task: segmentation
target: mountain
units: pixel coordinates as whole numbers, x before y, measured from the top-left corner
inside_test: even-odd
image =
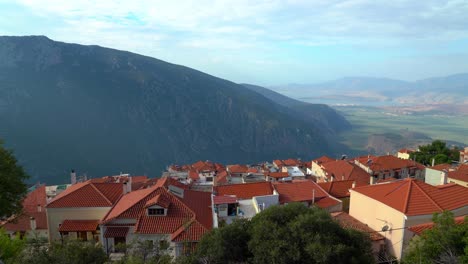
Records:
[[[246,84],[241,84],[244,86],[262,95],[276,103],[287,108],[290,115],[298,117],[307,122],[313,124],[321,124],[321,127],[327,135],[351,129],[351,125],[342,115],[338,114],[335,110],[324,104],[312,104],[290,98],[266,88],[254,85]]]
[[[325,154],[334,155],[342,149],[334,140],[325,136],[323,126],[333,130],[341,125],[326,125],[322,116],[315,123],[293,114],[289,108],[243,86],[182,66],[128,52],[94,46],[87,46],[57,42],[41,36],[25,37],[0,37],[0,136],[13,151],[34,181],[40,180],[49,183],[69,182],[68,172],[72,168],[91,177],[97,177],[124,172],[158,177],[165,166],[174,163],[182,164],[202,160],[212,160],[225,163],[252,162],[290,157],[308,159]]]
[[[359,77],[348,77],[326,82],[315,84],[295,84],[271,87],[273,90],[294,98],[309,102],[324,102],[332,104],[350,104],[373,105],[398,105],[451,104],[468,104],[468,95],[465,90],[468,90],[468,73],[464,73],[443,77],[431,78],[412,82],[383,78]]]

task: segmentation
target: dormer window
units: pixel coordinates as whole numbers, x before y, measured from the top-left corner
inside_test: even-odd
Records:
[[[165,209],[163,208],[148,208],[148,215],[150,216],[161,215],[165,215]]]

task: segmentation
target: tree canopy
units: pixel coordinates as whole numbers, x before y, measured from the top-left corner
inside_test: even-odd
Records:
[[[27,191],[27,187],[24,181],[29,178],[28,176],[24,171],[22,167],[17,164],[17,161],[11,150],[4,149],[1,139],[0,141],[0,218],[7,217],[20,212],[22,208],[22,201]]]
[[[370,240],[365,234],[352,230],[343,229],[330,216],[327,212],[317,208],[309,208],[299,203],[294,203],[283,206],[273,206],[257,215],[250,221],[243,220],[214,230],[203,237],[197,248],[195,260],[199,262],[210,263],[343,263],[373,263]]]
[[[459,152],[460,150],[456,147],[451,149],[446,146],[446,143],[440,140],[434,140],[431,144],[419,146],[419,150],[410,154],[410,158],[422,164],[428,165],[432,163],[433,158],[435,166],[438,164],[449,163],[453,160],[458,161],[459,159]]]
[[[468,263],[468,220],[466,217],[463,223],[459,225],[455,224],[453,213],[449,212],[443,212],[442,214],[436,213],[433,217],[434,227],[425,231],[419,236],[412,238],[404,254],[403,263],[419,263],[423,264],[436,263]]]

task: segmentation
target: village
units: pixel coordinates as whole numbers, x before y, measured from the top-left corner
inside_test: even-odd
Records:
[[[295,159],[277,160],[255,164],[240,164],[226,165],[210,161],[204,161],[183,165],[170,165],[160,178],[122,174],[89,179],[71,170],[69,183],[52,186],[37,184],[31,187],[23,203],[23,213],[11,217],[0,224],[12,237],[18,233],[25,237],[42,238],[50,242],[76,239],[100,242],[106,253],[114,257],[119,255],[119,244],[125,244],[135,240],[147,240],[159,245],[171,256],[176,257],[186,254],[187,250],[194,247],[201,237],[212,229],[230,224],[236,219],[250,219],[271,206],[302,203],[309,207],[318,207],[326,211],[343,227],[357,230],[369,234],[375,259],[379,263],[385,263],[390,258],[400,260],[410,239],[433,227],[432,216],[435,212],[451,211],[457,223],[462,223],[468,212],[468,147],[460,152],[460,162],[426,167],[408,158],[411,150],[403,149],[394,155],[375,156],[371,155],[349,158],[344,155],[339,160],[325,156],[309,161]]]

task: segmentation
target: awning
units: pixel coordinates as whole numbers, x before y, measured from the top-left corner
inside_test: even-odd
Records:
[[[107,227],[105,232],[104,235],[105,238],[116,237],[126,237],[127,233],[128,233],[129,227]]]
[[[99,220],[64,220],[62,224],[60,225],[59,232],[75,232],[92,231],[96,231],[98,227],[99,223]]]

